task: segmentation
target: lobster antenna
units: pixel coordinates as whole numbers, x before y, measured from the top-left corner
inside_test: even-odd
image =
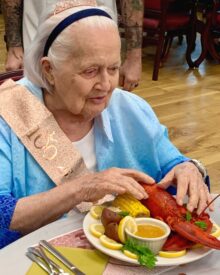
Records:
[[[220,194],[219,194],[211,200],[212,201],[208,203],[208,204],[204,209],[199,215],[198,217],[200,217],[210,205],[211,204],[220,196]]]

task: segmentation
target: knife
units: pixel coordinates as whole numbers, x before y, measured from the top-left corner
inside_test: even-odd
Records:
[[[53,255],[59,260],[69,269],[75,273],[77,275],[84,275],[86,274],[82,272],[76,267],[65,257],[55,248],[49,243],[45,240],[41,240],[39,243],[39,245],[43,247]]]

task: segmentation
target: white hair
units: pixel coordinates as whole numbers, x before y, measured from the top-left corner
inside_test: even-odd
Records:
[[[56,26],[64,19],[68,16],[77,12],[78,11],[90,8],[94,8],[92,7],[83,7],[79,7],[68,9],[55,15],[50,12],[43,16],[40,23],[35,37],[30,47],[25,54],[24,59],[24,75],[31,81],[36,85],[42,88],[46,88],[47,91],[51,92],[51,87],[49,83],[44,75],[42,71],[41,59],[43,56],[44,47],[49,35]],[[56,68],[61,67],[62,63],[68,59],[73,51],[73,46],[74,34],[77,30],[77,24],[81,24],[87,27],[91,26],[105,28],[112,26],[117,27],[116,21],[104,16],[90,16],[75,22],[66,28],[59,34],[50,47],[47,55],[52,65]],[[109,8],[102,6],[98,7],[93,7],[102,10],[103,10],[109,14],[114,19],[114,14]]]

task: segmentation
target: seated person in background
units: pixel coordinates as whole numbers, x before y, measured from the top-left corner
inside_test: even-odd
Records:
[[[95,1],[81,1],[82,5],[74,1],[63,1],[57,4],[55,9],[47,15],[40,25],[35,39],[24,60],[25,77],[18,82],[8,80],[1,86],[0,93],[0,236],[1,247],[32,231],[61,217],[75,207],[82,208],[82,202],[94,202],[108,195],[129,193],[140,200],[148,196],[138,181],[150,184],[159,181],[163,189],[174,183],[177,188],[177,201],[181,206],[185,194],[189,194],[188,209],[201,211],[211,199],[209,192],[197,167],[178,151],[168,138],[166,128],[161,125],[149,105],[142,99],[135,95],[116,88],[118,84],[120,64],[120,39],[117,26],[106,8],[96,7]]]
[[[23,68],[23,48],[25,52],[29,47],[31,42],[35,36],[40,16],[41,13],[57,3],[59,0],[52,0],[48,1],[42,0],[2,0],[4,9],[5,27],[7,49],[8,49],[5,67],[7,71]],[[120,5],[118,0],[117,6],[121,7],[122,13],[122,17],[125,28],[126,46],[125,59],[120,69],[120,86],[126,90],[131,91],[136,87],[137,87],[141,77],[142,63],[142,33],[143,11],[143,0],[121,0]],[[104,5],[114,10],[115,16],[115,21],[117,21],[117,14],[116,0],[97,0],[97,5]]]

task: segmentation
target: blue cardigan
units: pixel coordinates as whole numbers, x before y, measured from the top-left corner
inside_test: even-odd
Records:
[[[164,126],[160,124],[156,116],[150,106],[141,98],[131,93],[119,89],[115,89],[111,98],[109,105],[95,120],[94,125],[95,145],[97,164],[97,171],[101,171],[111,167],[130,168],[145,172],[159,182],[169,170],[176,165],[187,160],[170,141],[167,134],[167,130]],[[56,186],[26,149],[13,131],[4,120],[0,118],[0,217],[0,247],[1,245],[1,236],[3,231],[7,230],[7,236],[10,232],[9,229],[10,223],[17,200],[20,198],[46,191]],[[43,103],[43,99],[41,89],[33,84],[25,78],[17,82],[25,86],[32,93]],[[12,232],[13,237],[12,241],[15,239],[14,234],[18,237],[18,233]],[[33,105],[33,112],[35,110]]]

